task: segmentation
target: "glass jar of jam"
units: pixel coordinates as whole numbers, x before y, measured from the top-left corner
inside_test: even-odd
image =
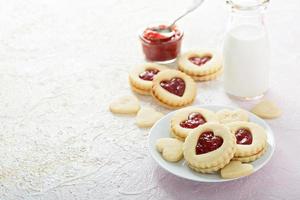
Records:
[[[183,36],[183,31],[178,28],[178,26],[173,26],[169,28],[168,26],[164,25],[158,25],[154,26],[150,26],[143,30],[139,35],[143,50],[146,60],[153,62],[168,63],[175,61],[176,57],[180,54],[181,44]]]

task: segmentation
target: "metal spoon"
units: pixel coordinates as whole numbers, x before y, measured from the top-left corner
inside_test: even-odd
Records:
[[[171,37],[175,34],[173,30],[172,29],[172,28],[178,20],[179,20],[185,16],[199,7],[204,1],[205,0],[194,0],[192,4],[192,5],[189,6],[185,12],[174,20],[170,25],[163,29],[158,28],[160,27],[155,28],[154,32],[155,31],[158,32],[162,34],[166,37]]]

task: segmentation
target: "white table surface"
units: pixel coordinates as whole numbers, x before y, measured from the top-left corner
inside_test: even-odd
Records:
[[[299,73],[300,61],[300,1],[294,0],[278,1],[272,0],[268,12],[267,21],[272,48],[271,88],[266,96],[278,104],[285,111],[281,118],[267,121],[275,133],[277,148],[273,158],[263,169],[251,176],[237,181],[218,184],[208,184],[192,182],[176,177],[160,168],[149,155],[147,144],[148,130],[141,130],[134,125],[135,117],[115,116],[108,111],[109,101],[130,92],[127,77],[128,70],[137,64],[144,62],[136,32],[142,27],[154,21],[169,21],[188,4],[188,1],[156,0],[116,0],[104,1],[98,0],[82,1],[66,0],[62,1],[40,0],[13,0],[0,2],[0,200],[20,200],[103,199],[266,199],[300,199],[300,163],[299,159],[300,133],[300,77]],[[223,0],[207,0],[203,7],[181,21],[180,25],[185,31],[183,50],[211,47],[217,47],[222,39],[228,11]],[[255,102],[242,103],[232,100],[225,95],[222,88],[222,79],[208,83],[198,84],[198,95],[195,104],[215,104],[238,105],[248,110]],[[139,97],[143,105],[150,105],[165,113],[170,111],[156,105],[150,97]]]

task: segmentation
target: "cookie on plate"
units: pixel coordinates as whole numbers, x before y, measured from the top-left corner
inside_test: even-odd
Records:
[[[239,161],[231,161],[230,163],[223,168],[221,170],[221,177],[227,179],[237,178],[245,176],[247,176],[253,173],[253,166],[250,164],[244,164]]]
[[[152,90],[152,96],[162,105],[166,107],[174,109],[175,108],[179,108],[191,104],[194,100],[196,96],[196,92],[197,90],[196,85],[193,79],[184,73],[176,70],[163,70],[158,74],[154,77],[153,81]]]
[[[161,154],[162,152],[162,157],[166,160],[172,162],[176,162],[182,159],[183,155],[183,142],[179,140],[172,138],[161,138],[157,140],[156,144],[156,148]]]
[[[216,113],[216,115],[220,123],[224,124],[233,122],[238,121],[248,121],[249,119],[248,113],[244,110],[240,109],[232,110],[226,109],[222,109]]]
[[[222,168],[227,164],[228,164],[233,157],[236,149],[236,140],[234,136],[227,127],[221,124],[217,123],[206,123],[200,126],[199,126],[192,131],[186,138],[183,147],[183,153],[189,167],[194,170],[204,173],[211,173],[217,171]]]
[[[137,93],[144,95],[151,95],[152,82],[154,77],[159,73],[164,70],[168,69],[167,67],[154,63],[148,63],[141,65],[137,66],[130,71],[129,76],[129,82],[132,90]]]
[[[236,144],[237,148],[236,149],[233,160],[237,160],[243,162],[250,162],[255,160],[262,156],[265,152],[267,148],[267,137],[266,130],[262,127],[252,122],[244,122],[240,121],[238,122],[234,122],[226,124],[229,128],[231,132],[236,138]]]
[[[180,137],[174,134],[173,131],[170,131],[170,136],[171,138],[175,138],[181,141],[185,141],[185,138]]]
[[[203,50],[201,51],[190,51],[185,53],[180,56],[178,62],[178,66],[179,70],[191,76],[194,80],[199,81],[207,81],[212,80],[218,77],[222,72],[221,58],[217,52],[212,50]]]
[[[218,122],[217,118],[214,112],[211,111],[203,108],[193,107],[187,107],[179,110],[174,114],[171,120],[171,130],[174,135],[180,138],[181,138],[185,139],[190,132],[195,128],[207,122]]]

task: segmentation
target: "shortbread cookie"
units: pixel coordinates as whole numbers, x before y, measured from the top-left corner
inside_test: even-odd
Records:
[[[173,131],[170,131],[170,137],[175,138],[181,141],[185,141],[185,138],[180,137],[174,134]]]
[[[142,128],[152,127],[153,124],[157,121],[164,116],[163,113],[158,112],[152,108],[146,107],[142,107],[138,112],[136,118],[136,122],[137,126],[138,126]]]
[[[221,69],[221,60],[219,54],[214,51],[190,51],[181,55],[178,61],[178,66],[179,70],[191,76],[202,76],[215,73],[216,72]]]
[[[109,107],[111,112],[118,114],[134,114],[138,112],[140,108],[140,103],[138,99],[134,96],[130,95],[126,96],[124,96],[112,101]]]
[[[231,160],[235,160],[245,163],[254,161],[261,157],[265,153],[267,149],[267,144],[264,149],[259,152],[255,154],[250,156],[240,157],[235,157]]]
[[[214,80],[218,78],[223,72],[223,67],[220,68],[220,69],[215,72],[211,74],[204,75],[198,76],[191,76],[195,81],[199,81],[201,82]]]
[[[251,112],[252,112],[258,116],[264,118],[269,119],[276,118],[280,116],[282,112],[280,108],[273,102],[269,100],[264,100],[262,101],[252,108]]]
[[[178,110],[175,114],[174,114],[171,120],[171,129],[174,135],[175,135],[181,138],[186,138],[189,133],[195,128],[207,122],[218,122],[215,113],[209,110],[201,108],[193,107],[189,107]]]
[[[192,78],[185,74],[179,71],[175,70],[164,70],[155,76],[153,81],[152,92],[152,96],[159,102],[164,106],[170,108],[177,108],[185,106],[193,102],[196,96],[196,85]]]
[[[176,162],[182,159],[183,155],[183,142],[179,140],[172,138],[161,138],[157,140],[156,145],[157,150],[161,153],[162,153],[162,157],[166,160],[172,162]]]
[[[187,136],[183,146],[184,156],[190,167],[191,165],[193,169],[198,169],[197,171],[210,168],[216,171],[229,162],[232,158],[235,152],[236,147],[236,143],[234,135],[230,133],[230,130],[226,126],[216,123],[206,123],[196,128]]]
[[[144,90],[134,87],[130,82],[131,89],[132,91],[141,95],[149,95],[149,91]]]
[[[226,109],[222,109],[216,113],[218,119],[220,123],[224,124],[237,121],[248,121],[249,119],[249,117],[247,112],[241,109],[232,110]]]
[[[203,173],[213,173],[221,169],[231,161],[229,159],[228,162],[225,162],[217,166],[212,167],[208,168],[198,168],[193,166],[188,163],[187,162],[188,166],[189,167],[195,171]]]
[[[244,157],[251,156],[256,154],[265,148],[267,139],[267,135],[265,129],[257,124],[256,124],[252,122],[244,122],[240,121],[238,122],[234,122],[226,124],[229,128],[232,133],[236,138],[236,142],[237,146],[236,151],[234,157]]]
[[[132,69],[129,74],[129,80],[131,87],[133,91],[143,95],[149,95],[151,94],[152,82],[153,78],[160,72],[164,70],[169,69],[167,67],[153,63],[145,63],[147,64],[140,65]]]
[[[221,170],[221,177],[227,179],[239,178],[240,177],[247,176],[253,173],[253,166],[250,164],[243,164],[239,161],[232,161],[222,169]]]

